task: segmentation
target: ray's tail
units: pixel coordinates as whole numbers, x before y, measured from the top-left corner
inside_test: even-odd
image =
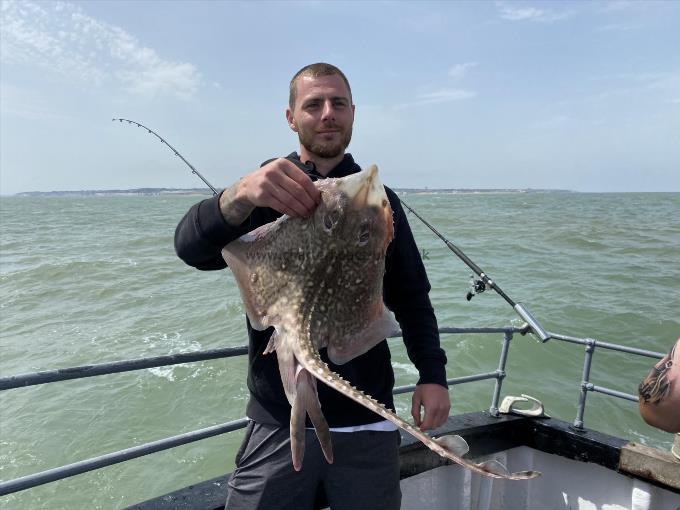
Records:
[[[436,453],[478,474],[492,478],[516,480],[525,480],[534,478],[540,475],[540,472],[530,470],[511,473],[501,464],[494,460],[481,463],[475,463],[462,457],[469,449],[464,439],[459,436],[444,436],[435,440],[401,418],[375,399],[352,386],[338,375],[331,371],[325,363],[316,355],[308,353],[296,357],[299,363],[317,379],[333,388],[393,423],[419,440]]]

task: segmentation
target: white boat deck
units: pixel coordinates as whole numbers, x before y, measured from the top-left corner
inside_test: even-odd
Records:
[[[492,479],[473,474],[459,466],[451,465],[439,467],[402,480],[402,510],[515,510],[680,510],[680,495],[645,482],[592,463],[586,463],[542,452],[525,446],[521,446],[489,456],[505,464],[510,471],[529,469],[541,471],[543,475],[534,480],[518,482]]]

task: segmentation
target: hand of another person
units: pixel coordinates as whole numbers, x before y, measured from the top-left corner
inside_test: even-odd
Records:
[[[245,199],[254,206],[268,207],[293,217],[305,217],[309,216],[321,200],[320,192],[305,173],[293,163],[286,159],[280,158],[270,162],[259,169],[245,176],[238,184],[237,199]]]
[[[451,405],[448,389],[438,384],[421,384],[416,386],[412,399],[412,406],[411,413],[415,423],[422,431],[436,428],[442,425],[448,417]],[[421,420],[421,408],[424,408],[424,416]]]

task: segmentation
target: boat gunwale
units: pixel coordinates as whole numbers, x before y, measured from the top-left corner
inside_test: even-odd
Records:
[[[625,476],[641,480],[661,489],[680,494],[680,482],[676,488],[658,480],[622,470],[620,464],[622,452],[632,444],[623,439],[590,429],[576,429],[568,422],[555,418],[534,418],[511,415],[492,416],[487,410],[450,416],[444,425],[431,432],[433,436],[455,434],[460,435],[468,441],[471,449],[467,457],[474,458],[489,456],[502,451],[524,446],[546,453],[581,462],[595,464]],[[126,510],[215,510],[224,508],[230,473],[126,507]],[[402,431],[400,450],[400,479],[403,480],[443,466],[456,464],[431,451],[417,439]],[[325,509],[328,505],[324,494],[319,492],[314,509]],[[661,449],[654,451],[664,453]]]

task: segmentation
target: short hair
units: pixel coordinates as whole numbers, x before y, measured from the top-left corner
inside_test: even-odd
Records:
[[[344,73],[340,69],[333,65],[326,63],[315,63],[306,66],[299,70],[293,77],[290,82],[289,97],[289,106],[291,110],[294,109],[297,94],[296,85],[298,79],[302,76],[309,76],[314,78],[322,76],[339,75],[347,86],[350,96],[350,102],[352,98],[351,88],[348,80]]]

